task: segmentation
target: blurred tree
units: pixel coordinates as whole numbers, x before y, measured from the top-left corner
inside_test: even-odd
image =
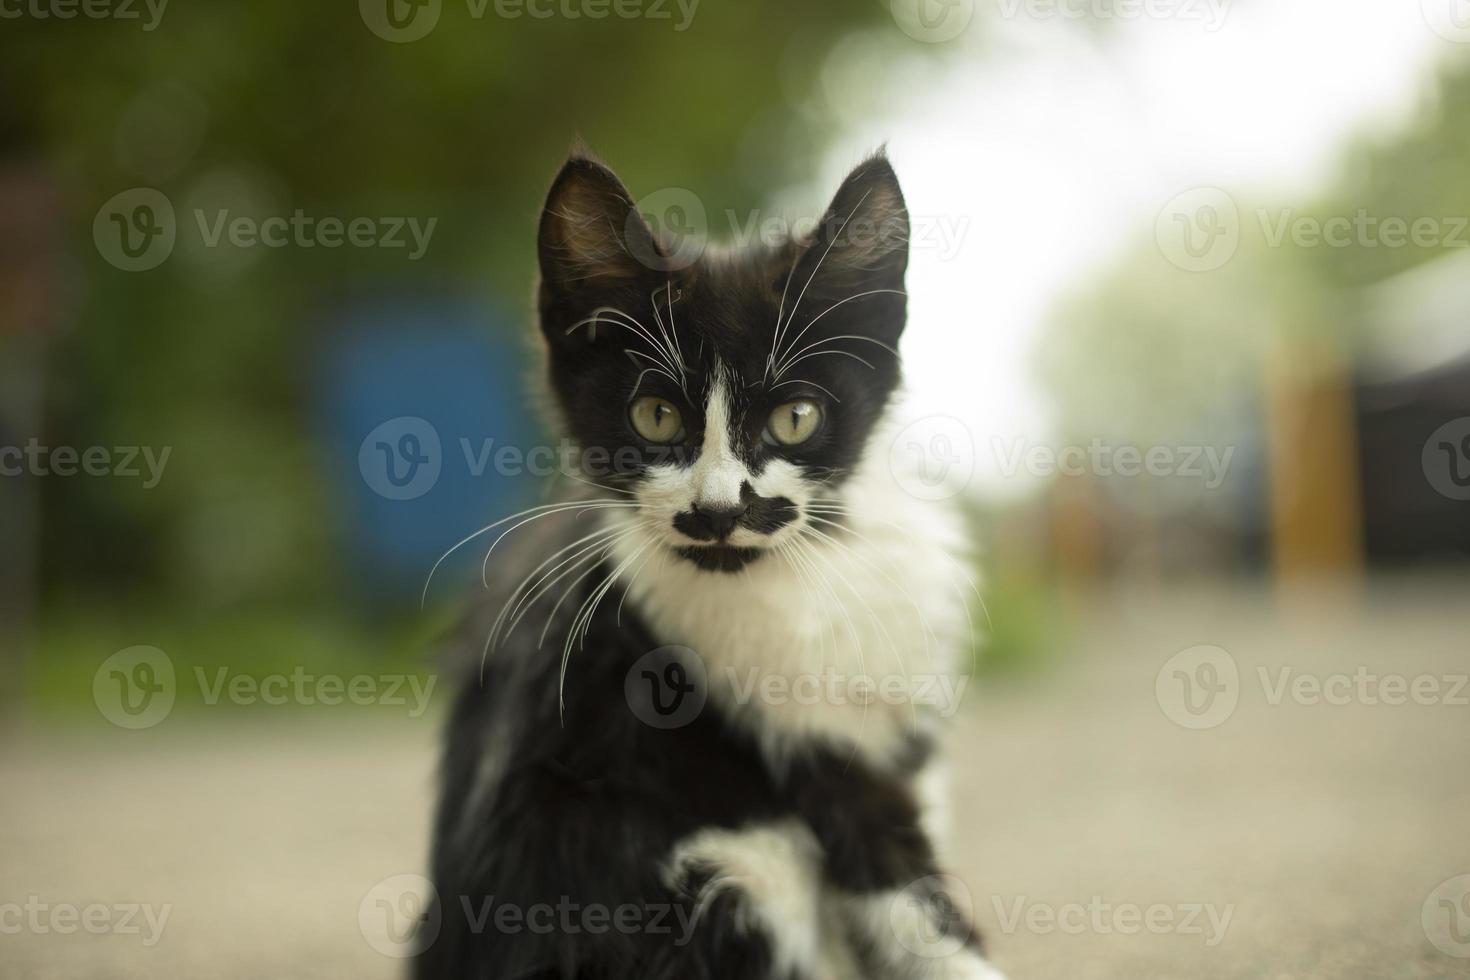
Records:
[[[50,360],[45,440],[58,444],[172,446],[169,476],[151,491],[122,481],[52,481],[43,504],[43,585],[53,596],[106,595],[127,603],[149,594],[205,607],[247,598],[296,602],[330,594],[334,583],[331,508],[320,486],[320,461],[303,420],[307,360],[319,311],[385,293],[477,298],[527,312],[536,218],[546,184],[574,140],[584,138],[640,195],[672,184],[695,187],[710,213],[749,208],[801,173],[828,133],[800,110],[829,46],[851,30],[887,20],[886,3],[793,4],[769,0],[657,5],[669,18],[619,18],[615,4],[575,4],[584,16],[532,17],[523,5],[444,1],[435,29],[412,43],[389,43],[368,28],[363,5],[270,0],[246,5],[212,2],[169,4],[152,30],[140,21],[20,17],[0,31],[0,87],[31,152],[55,175],[68,211],[68,234],[79,263],[77,320]],[[247,215],[438,217],[432,246],[420,262],[389,249],[199,249],[183,231],[195,207]],[[93,217],[108,198],[136,185],[158,188],[174,203],[181,231],[175,254],[156,270],[126,273],[104,263],[91,241]]]

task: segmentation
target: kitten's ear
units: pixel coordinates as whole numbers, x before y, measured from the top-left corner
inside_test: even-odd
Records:
[[[627,286],[649,279],[663,253],[626,188],[606,166],[580,155],[573,155],[563,166],[551,188],[541,217],[538,248],[543,284],[558,292]]]
[[[839,188],[808,249],[799,262],[796,277],[800,282],[815,273],[814,289],[819,283],[825,293],[843,289],[901,289],[908,262],[910,229],[909,216],[897,177],[887,158],[880,153],[856,167]]]

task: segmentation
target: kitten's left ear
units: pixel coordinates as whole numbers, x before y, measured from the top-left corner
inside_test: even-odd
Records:
[[[857,166],[840,186],[809,248],[798,263],[796,279],[803,282],[815,272],[814,288],[819,283],[828,294],[835,289],[901,289],[908,262],[910,229],[909,215],[896,174],[888,160],[880,153]]]
[[[564,165],[551,187],[541,218],[538,249],[543,283],[555,292],[616,288],[649,280],[663,259],[663,252],[626,188],[608,168],[584,155],[574,154]]]

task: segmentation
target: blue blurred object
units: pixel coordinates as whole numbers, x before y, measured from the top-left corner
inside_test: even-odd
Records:
[[[534,491],[538,481],[513,467],[497,473],[494,452],[506,446],[529,450],[537,430],[524,393],[521,349],[504,317],[470,305],[400,301],[340,313],[320,350],[314,387],[319,430],[331,469],[329,485],[353,576],[369,600],[396,605],[417,605],[426,577],[437,559],[464,536],[517,509]],[[455,595],[472,567],[477,569],[485,548],[465,547],[436,572],[431,599]]]

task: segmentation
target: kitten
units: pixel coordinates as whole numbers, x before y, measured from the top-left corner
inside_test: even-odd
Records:
[[[437,899],[415,968],[421,980],[539,978],[670,980],[829,980],[833,978],[992,978],[953,879],[941,875],[934,842],[942,832],[933,702],[919,688],[948,690],[949,657],[970,647],[965,598],[947,550],[958,541],[952,521],[906,494],[895,479],[883,423],[901,374],[896,348],[906,318],[907,212],[895,172],[881,155],[853,170],[812,235],[681,259],[646,225],[621,182],[598,162],[575,155],[555,179],[541,218],[539,312],[550,389],[565,432],[584,450],[577,497],[491,528],[497,536],[526,523],[521,550],[486,557],[515,582],[470,625],[471,646],[486,656],[464,689],[449,725],[432,860]]]

